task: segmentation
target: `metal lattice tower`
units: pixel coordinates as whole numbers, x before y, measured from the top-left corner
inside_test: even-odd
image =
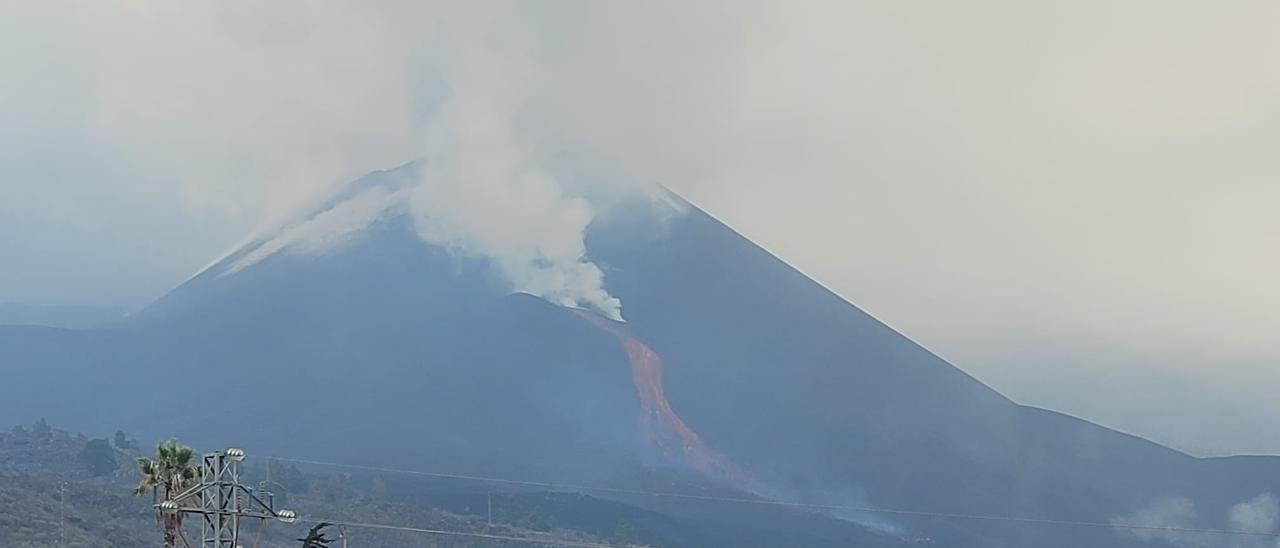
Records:
[[[271,493],[264,489],[261,498],[250,488],[240,484],[239,463],[245,459],[245,453],[242,449],[233,448],[207,454],[203,458],[199,483],[170,500],[155,505],[162,512],[200,515],[202,519],[202,548],[239,548],[241,520],[246,518],[259,520],[276,519],[288,523],[296,521],[296,513],[286,510],[274,510]]]

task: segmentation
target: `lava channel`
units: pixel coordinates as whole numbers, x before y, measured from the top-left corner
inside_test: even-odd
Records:
[[[573,310],[577,314],[618,339],[627,354],[631,369],[632,381],[639,397],[642,412],[640,419],[642,430],[649,439],[667,458],[680,457],[698,471],[706,475],[724,480],[734,485],[743,486],[751,484],[748,475],[726,456],[708,447],[701,439],[675,412],[666,398],[662,380],[663,364],[659,355],[648,345],[627,333],[617,324],[589,311]]]

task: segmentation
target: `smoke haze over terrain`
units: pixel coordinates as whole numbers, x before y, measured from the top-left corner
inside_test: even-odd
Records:
[[[662,184],[680,192],[812,276],[1020,402],[1051,407],[1200,453],[1280,452],[1275,386],[1280,386],[1280,242],[1280,159],[1280,65],[1274,64],[1280,9],[1274,2],[1079,2],[1050,6],[986,0],[968,4],[873,2],[791,5],[745,2],[619,6],[586,2],[445,4],[435,2],[218,4],[40,2],[2,8],[0,34],[0,302],[140,307],[247,239],[269,231],[363,173],[423,158],[440,166],[410,207],[448,221],[419,235],[482,255],[515,257],[505,268],[517,289],[572,293],[606,312],[615,306],[580,248],[582,226],[606,211],[589,200],[604,187]],[[512,231],[476,235],[499,218]],[[480,183],[463,188],[446,184],[457,177]],[[534,199],[511,200],[517,187]]]

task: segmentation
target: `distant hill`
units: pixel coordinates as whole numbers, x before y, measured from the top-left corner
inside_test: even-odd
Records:
[[[287,227],[234,253],[112,328],[70,331],[28,326],[0,328],[3,375],[23,381],[0,386],[0,419],[31,420],[34,412],[92,431],[128,424],[155,437],[175,435],[205,446],[244,445],[257,451],[383,466],[834,507],[796,512],[745,505],[701,504],[667,500],[625,501],[675,522],[703,526],[704,546],[905,546],[924,542],[949,547],[1116,547],[1169,545],[1174,540],[1101,528],[925,516],[934,513],[1105,523],[1149,520],[1147,510],[1170,496],[1192,501],[1196,510],[1169,522],[1181,527],[1229,528],[1232,506],[1280,490],[1280,458],[1200,459],[1066,415],[1016,404],[837,296],[697,208],[669,195],[685,213],[657,216],[645,197],[634,196],[603,212],[587,230],[587,255],[604,270],[608,291],[622,300],[625,324],[509,290],[498,264],[424,243],[406,213],[390,207],[322,251],[304,252],[279,235],[298,233]],[[422,166],[410,165],[361,179],[309,218],[315,220],[374,189],[393,190],[413,182]],[[914,513],[864,512],[857,507],[909,510]]]

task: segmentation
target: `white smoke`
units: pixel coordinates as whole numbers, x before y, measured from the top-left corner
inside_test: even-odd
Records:
[[[418,184],[394,192],[378,187],[367,189],[305,220],[281,228],[219,272],[218,276],[230,275],[280,252],[307,255],[325,252],[351,240],[377,220],[406,210],[411,213],[419,236],[428,243],[444,247],[455,253],[487,259],[511,285],[511,291],[528,293],[563,306],[592,309],[611,319],[622,321],[621,302],[605,289],[602,269],[586,259],[584,232],[593,217],[593,207],[586,199],[568,196],[552,175],[514,154],[519,148],[508,139],[458,139],[437,147]],[[441,131],[457,126],[445,123]]]
[[[395,193],[375,186],[307,219],[284,227],[219,273],[229,275],[279,252],[306,254],[321,253],[349,240],[391,210],[406,209],[412,214],[417,233],[425,241],[459,254],[489,260],[515,291],[531,294],[563,306],[592,309],[609,318],[622,322],[621,301],[605,290],[603,270],[586,258],[585,231],[594,216],[594,208],[586,199],[568,195],[559,180],[537,157],[536,150],[513,130],[498,96],[468,85],[465,78],[455,82],[455,95],[438,110],[427,144],[421,180]]]
[[[1197,547],[1206,540],[1192,534],[1170,530],[1194,528],[1197,518],[1194,501],[1185,497],[1167,497],[1155,501],[1132,514],[1111,520],[1113,524],[1134,529],[1120,529],[1127,535],[1142,540],[1161,540],[1178,546]]]
[[[436,113],[429,128],[422,181],[411,190],[410,205],[420,237],[429,243],[444,246],[458,253],[489,259],[510,283],[513,291],[534,294],[558,305],[592,309],[614,320],[622,321],[620,300],[605,290],[603,271],[587,258],[584,232],[594,217],[594,208],[585,198],[569,196],[537,148],[537,141],[517,130],[511,121],[521,106],[517,103],[520,66],[507,54],[499,58],[480,51],[454,67],[447,77],[452,95]]]
[[[1185,497],[1167,497],[1159,499],[1129,515],[1113,519],[1112,523],[1126,528],[1120,529],[1123,535],[1145,541],[1158,541],[1184,548],[1267,548],[1280,547],[1280,540],[1273,535],[1280,533],[1280,505],[1273,494],[1262,494],[1234,505],[1227,510],[1226,530],[1249,534],[1231,534],[1187,531],[1191,529],[1211,528],[1199,523],[1199,516],[1194,501]]]
[[[571,196],[538,155],[530,140],[520,135],[509,122],[511,103],[487,86],[473,84],[474,79],[463,74],[451,82],[454,95],[437,110],[426,145],[420,180],[397,192],[372,187],[306,220],[284,227],[226,268],[220,275],[231,274],[281,251],[308,254],[324,251],[350,239],[391,210],[411,212],[418,235],[428,243],[444,247],[457,254],[487,259],[510,284],[510,290],[538,296],[559,305],[594,310],[609,318],[622,322],[621,302],[605,289],[603,271],[586,257],[585,230],[595,216],[593,205],[584,198]],[[678,211],[673,205],[654,209]]]
[[[1258,533],[1272,533],[1280,529],[1280,505],[1274,495],[1268,494],[1262,494],[1248,501],[1242,502],[1231,507],[1228,512],[1228,522],[1230,529]]]
[[[660,124],[649,127],[653,114],[634,118],[647,124],[610,122],[631,111],[614,102],[634,72],[620,69],[613,58],[593,52],[569,65],[561,61],[577,56],[559,38],[570,29],[579,43],[649,42],[649,34],[632,35],[627,19],[609,10],[585,12],[601,24],[564,26],[516,4],[458,6],[408,3],[395,17],[350,6],[331,22],[341,31],[349,18],[362,24],[346,32],[302,37],[317,40],[327,36],[345,54],[329,56],[350,62],[353,72],[320,69],[345,66],[299,62],[282,52],[279,66],[315,68],[324,77],[302,89],[284,88],[278,100],[263,101],[264,108],[295,107],[294,95],[309,108],[288,108],[301,122],[280,121],[294,140],[272,133],[244,144],[258,157],[277,159],[283,143],[298,143],[277,162],[284,166],[316,166],[288,179],[314,182],[315,193],[285,193],[292,203],[299,194],[318,201],[332,193],[333,185],[319,183],[334,178],[349,179],[371,170],[422,158],[421,180],[393,196],[361,195],[323,214],[269,231],[255,250],[233,262],[223,273],[236,272],[277,252],[302,253],[323,250],[347,240],[382,214],[377,205],[403,207],[412,214],[420,238],[459,254],[487,259],[517,292],[528,292],[557,304],[591,309],[617,321],[622,319],[621,302],[606,289],[604,270],[587,256],[583,231],[607,205],[598,199],[603,187],[646,188],[663,215],[679,214],[681,205],[648,184],[659,179],[653,154],[624,143],[632,136],[660,135],[663,148],[676,138]],[[258,174],[219,178],[228,182],[207,193],[213,200],[244,194],[227,190],[234,181],[254,181]],[[262,114],[236,117],[233,111],[220,116],[248,129],[279,118]],[[560,173],[566,162],[577,172],[595,171],[609,176],[573,177],[574,191]],[[266,227],[278,226],[277,219],[292,219],[288,205],[274,208]],[[146,101],[125,101],[133,109],[149,113]],[[172,15],[160,4],[146,14]],[[166,118],[162,127],[185,127]],[[236,133],[255,137],[260,133],[247,129]],[[229,158],[217,165],[244,165]],[[365,123],[356,132],[345,123]],[[218,17],[196,18],[201,25]],[[255,25],[239,32],[260,31]],[[232,47],[244,40],[227,39]],[[283,70],[263,69],[269,75]]]

